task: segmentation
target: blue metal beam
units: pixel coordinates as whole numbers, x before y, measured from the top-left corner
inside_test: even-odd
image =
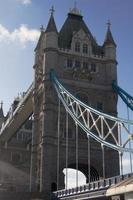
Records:
[[[121,98],[128,107],[133,111],[133,97],[130,95],[124,90],[117,85],[116,81],[113,81],[112,86],[112,87],[114,90]]]

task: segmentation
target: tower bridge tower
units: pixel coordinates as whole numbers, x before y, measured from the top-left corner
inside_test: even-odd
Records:
[[[85,23],[82,16],[76,7],[69,11],[69,13],[60,31],[57,30],[54,18],[54,8],[51,9],[51,15],[46,30],[41,29],[41,32],[39,40],[35,50],[35,62],[34,69],[35,73],[34,82],[34,94],[33,98],[34,104],[34,118],[33,129],[32,148],[31,171],[31,190],[34,191],[38,190],[45,193],[45,199],[49,199],[49,195],[52,190],[56,189],[57,179],[57,152],[58,108],[58,98],[49,76],[51,68],[54,68],[57,75],[67,87],[85,103],[103,112],[116,116],[117,114],[117,97],[115,96],[111,85],[113,80],[117,80],[116,44],[115,43],[110,28],[109,23],[104,43],[102,46],[98,45],[98,44]],[[105,173],[103,176],[102,165],[102,153],[100,144],[91,139],[90,140],[90,180],[94,180],[95,178],[115,176],[119,174],[119,161],[118,154],[113,150],[105,148]],[[61,110],[60,141],[60,145],[59,178],[58,189],[62,189],[64,186],[64,177],[63,170],[66,166],[65,161],[65,151],[66,145],[65,141],[66,133],[66,112],[62,105]],[[78,169],[85,174],[88,182],[88,156],[87,139],[79,127],[78,152]],[[75,151],[75,124],[69,116],[68,121],[69,126],[68,133],[68,142],[69,146],[68,151],[68,167],[72,168],[76,168]],[[115,168],[111,168],[112,161],[116,164]]]

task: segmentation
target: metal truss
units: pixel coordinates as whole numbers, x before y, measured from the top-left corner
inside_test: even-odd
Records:
[[[66,110],[70,115],[78,126],[81,127],[86,134],[98,142],[102,145],[110,148],[115,150],[119,152],[128,152],[133,153],[133,149],[129,148],[128,145],[133,139],[133,135],[130,130],[128,130],[129,125],[133,127],[133,121],[126,120],[108,115],[104,113],[98,111],[88,106],[77,98],[66,89],[57,78],[54,71],[52,69],[51,72],[51,79],[57,92],[58,96],[63,104]],[[122,133],[124,133],[124,137],[122,137]]]

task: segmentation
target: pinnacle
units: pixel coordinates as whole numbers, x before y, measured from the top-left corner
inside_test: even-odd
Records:
[[[58,32],[57,29],[54,18],[53,13],[54,13],[54,9],[52,5],[52,8],[49,10],[51,11],[51,15],[49,21],[45,32]]]
[[[104,43],[104,45],[113,44],[115,47],[116,45],[112,35],[110,28],[111,24],[109,20],[107,24],[108,28],[107,26],[107,31]]]

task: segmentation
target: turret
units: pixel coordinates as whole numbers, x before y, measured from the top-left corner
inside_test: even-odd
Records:
[[[0,113],[0,130],[2,126],[2,122],[3,124],[5,117],[4,119],[3,106],[3,102],[1,102]]]
[[[49,21],[44,34],[45,34],[44,49],[44,60],[43,69],[44,79],[49,79],[49,73],[51,68],[56,68],[57,70],[58,66],[57,68],[58,47],[58,33],[54,18],[54,9],[52,5],[52,8],[50,10],[51,13]]]
[[[54,18],[53,14],[54,12],[54,10],[53,5],[51,9],[50,8],[51,14],[47,27],[45,31],[45,42],[46,40],[45,44],[45,48],[57,48],[58,46],[58,33]]]
[[[110,28],[111,24],[109,20],[107,24],[108,26],[107,31],[103,46],[104,47],[105,57],[107,57],[109,59],[116,60],[116,44],[113,38]]]

